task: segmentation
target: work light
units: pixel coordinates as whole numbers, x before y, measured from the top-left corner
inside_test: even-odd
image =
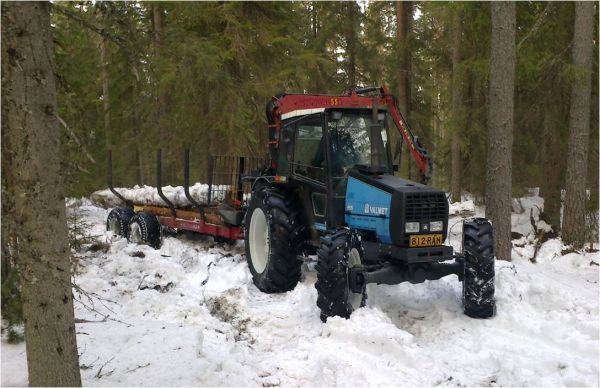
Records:
[[[405,232],[408,233],[415,233],[419,232],[420,226],[419,222],[407,222],[405,225]]]

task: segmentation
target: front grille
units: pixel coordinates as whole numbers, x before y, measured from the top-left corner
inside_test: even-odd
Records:
[[[406,193],[405,212],[405,218],[406,222],[417,221],[426,221],[445,220],[448,215],[448,203],[444,193]]]

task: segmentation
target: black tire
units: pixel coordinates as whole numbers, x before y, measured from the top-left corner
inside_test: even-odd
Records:
[[[357,233],[346,228],[339,228],[331,231],[321,238],[321,243],[317,252],[318,260],[316,267],[317,275],[317,281],[315,285],[318,293],[317,304],[321,311],[321,319],[324,323],[329,316],[339,316],[348,319],[354,310],[365,305],[367,296],[365,286],[360,294],[351,292],[348,276],[349,260],[356,266],[356,259],[354,255],[358,254],[359,261],[363,263],[364,251],[360,239]],[[355,249],[356,253],[350,253]]]
[[[161,226],[156,216],[148,213],[137,213],[131,218],[128,229],[128,241],[140,244],[146,244],[156,249],[160,248],[161,242]]]
[[[133,210],[129,208],[113,208],[107,217],[106,226],[106,230],[109,231],[113,230],[113,234],[128,238],[128,226],[131,219],[135,214]]]
[[[245,247],[246,259],[256,287],[266,293],[275,293],[286,292],[294,289],[300,279],[301,271],[301,262],[298,257],[299,248],[303,240],[304,227],[300,221],[299,213],[292,194],[288,195],[282,189],[262,186],[253,192],[244,222]],[[261,236],[264,236],[265,243],[261,244]]]
[[[489,221],[483,218],[475,218],[464,221],[463,226],[464,275],[463,278],[463,293],[464,313],[468,316],[474,318],[489,318],[494,316],[496,311],[495,300],[494,296],[495,290],[494,282],[495,272],[495,262],[493,232],[492,226]]]

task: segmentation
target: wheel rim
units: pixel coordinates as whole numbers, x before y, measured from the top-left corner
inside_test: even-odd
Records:
[[[142,239],[140,226],[136,223],[135,222],[130,225],[130,234],[129,232],[130,237],[130,241],[138,244],[142,243]]]
[[[252,213],[249,231],[249,235],[250,253],[252,265],[257,273],[262,273],[266,269],[270,247],[269,230],[265,214],[263,210],[257,207]]]
[[[118,219],[114,217],[111,217],[109,221],[108,230],[114,234],[115,235],[120,235],[120,223]]]
[[[361,305],[363,297],[363,293],[356,293],[352,292],[348,288],[348,302],[352,308],[354,310],[358,309]],[[354,267],[361,265],[361,261],[360,254],[356,248],[352,248],[349,253],[348,258],[348,270]]]

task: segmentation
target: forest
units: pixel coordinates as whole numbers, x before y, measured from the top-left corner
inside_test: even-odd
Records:
[[[206,153],[266,155],[266,118],[263,110],[270,97],[280,92],[339,94],[358,86],[388,85],[400,100],[402,112],[435,161],[434,186],[442,187],[458,196],[462,190],[483,198],[485,182],[491,20],[490,3],[394,2],[237,2],[163,3],[157,2],[85,3],[67,2],[53,6],[54,49],[57,64],[59,115],[62,119],[62,162],[68,181],[67,195],[82,196],[105,185],[106,149],[113,149],[115,173],[123,186],[155,183],[155,152],[159,146],[165,151],[169,184],[181,184],[181,154],[185,146],[194,151],[192,177],[205,181]],[[565,179],[567,156],[571,84],[579,75],[571,62],[574,6],[572,2],[520,2],[516,4],[516,55],[513,166],[513,191],[516,197],[529,187],[540,187],[545,197],[556,201]],[[592,87],[587,182],[592,194],[590,208],[598,208],[598,87]],[[592,85],[598,85],[598,40],[594,44]],[[407,156],[403,162],[403,174],[409,175]]]
[[[533,225],[534,233],[527,241],[535,251],[532,263],[547,241],[560,241],[560,258],[589,246],[583,256],[597,252],[599,197],[599,3],[522,1],[513,3],[412,1],[151,2],[57,1],[42,4],[41,21],[50,25],[31,46],[23,46],[23,30],[40,20],[20,25],[23,4],[2,2],[2,324],[22,324],[24,315],[42,326],[43,317],[30,302],[40,291],[38,280],[61,284],[47,296],[65,304],[45,309],[70,333],[57,335],[59,357],[51,363],[40,353],[28,355],[30,385],[81,385],[74,320],[79,315],[71,289],[71,274],[75,279],[74,257],[85,260],[67,241],[69,236],[97,232],[101,212],[94,208],[87,231],[73,230],[72,211],[55,198],[89,198],[93,192],[107,188],[107,154],[112,151],[112,174],[115,186],[156,185],[156,150],[162,149],[162,185],[180,186],[184,180],[183,150],[190,149],[192,182],[207,182],[210,174],[208,155],[268,156],[269,131],[265,107],[279,93],[343,95],[361,87],[385,85],[396,96],[400,112],[433,160],[433,175],[428,184],[446,192],[450,205],[472,200],[477,214],[491,219],[495,229],[495,251],[499,259],[510,261],[521,247],[513,242],[529,235],[515,233],[515,212],[525,214],[523,223]],[[398,131],[392,130],[392,155],[400,177],[419,181],[419,171]],[[41,93],[34,102],[51,124],[34,119],[17,99],[38,85],[51,86],[53,93]],[[26,48],[37,61],[22,86],[17,76],[27,58]],[[544,383],[586,385],[597,368],[572,380],[551,380]],[[283,379],[274,385],[319,385],[323,380]],[[528,380],[520,375],[504,381],[506,385],[535,385],[542,380]],[[215,372],[214,380],[189,380],[188,384],[224,385],[223,377]],[[544,200],[541,205],[520,202],[533,191]],[[133,250],[153,264],[162,260],[158,254]],[[210,316],[217,308],[227,295],[215,291]],[[239,317],[225,319],[244,338]],[[29,340],[54,335],[50,324]],[[493,384],[486,380],[459,380],[456,384],[477,385]],[[44,370],[70,365],[64,373],[44,375]],[[22,126],[40,129],[37,135],[16,130]],[[43,226],[47,215],[57,216],[57,224]],[[542,221],[550,230],[539,234],[536,226]],[[414,380],[406,384],[432,385],[434,381]],[[174,255],[181,254],[193,248],[176,246]],[[242,258],[240,250],[218,254]],[[598,305],[590,306],[597,326]],[[120,260],[118,254],[104,247],[113,260]],[[162,292],[164,283],[147,286]],[[326,382],[330,385],[349,383],[339,379]],[[203,262],[208,280],[211,264]],[[102,368],[94,375],[85,378],[102,378]],[[105,380],[111,385],[122,384],[122,380]],[[386,299],[375,292],[375,303]],[[44,368],[30,369],[38,361]]]

